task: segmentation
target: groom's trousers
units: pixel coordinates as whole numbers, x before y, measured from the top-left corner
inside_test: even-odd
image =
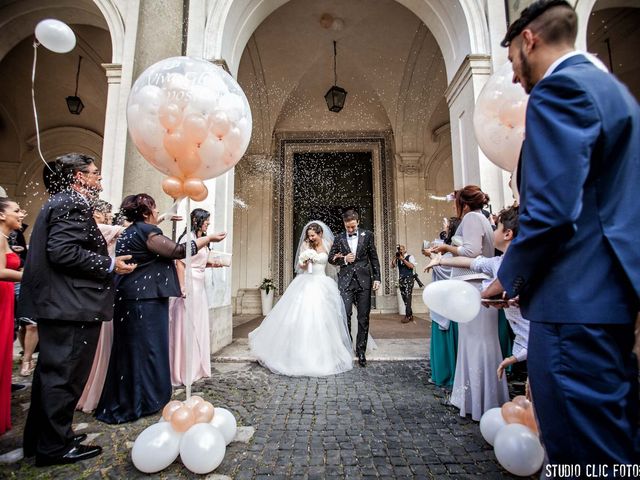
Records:
[[[356,342],[356,354],[364,353],[366,352],[369,327],[369,318],[371,307],[371,290],[362,288],[356,277],[354,276],[349,286],[340,292],[345,306],[349,333],[351,336],[351,321],[353,306],[355,304],[357,311],[358,328]]]

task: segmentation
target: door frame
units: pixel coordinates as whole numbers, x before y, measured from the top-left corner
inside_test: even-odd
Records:
[[[391,289],[387,280],[390,276],[391,245],[395,245],[395,210],[392,206],[394,197],[392,154],[391,149],[393,144],[391,132],[283,132],[275,134],[275,157],[278,173],[275,177],[273,244],[274,248],[271,269],[275,277],[279,294],[282,294],[293,278],[292,269],[294,254],[291,240],[293,233],[293,161],[295,153],[322,152],[367,152],[371,154],[372,164],[374,233],[376,246],[380,262],[383,289],[378,290],[377,295],[389,295]]]

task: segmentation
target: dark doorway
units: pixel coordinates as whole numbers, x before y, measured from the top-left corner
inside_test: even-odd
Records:
[[[374,221],[373,208],[372,152],[311,152],[293,154],[293,225],[294,229],[293,249],[295,253],[304,225],[312,220],[320,220],[327,224],[336,235],[344,230],[341,214],[345,208],[353,207],[359,212],[361,228],[373,230]]]

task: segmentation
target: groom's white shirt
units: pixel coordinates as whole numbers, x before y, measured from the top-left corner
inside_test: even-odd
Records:
[[[355,255],[357,251],[358,241],[358,236],[359,232],[357,229],[354,233],[354,236],[349,236],[348,232],[347,234],[347,238],[348,242],[351,252]]]

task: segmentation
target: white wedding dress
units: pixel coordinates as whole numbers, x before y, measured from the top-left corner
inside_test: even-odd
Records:
[[[252,352],[258,359],[260,363],[275,373],[291,376],[324,376],[341,373],[353,368],[351,342],[347,328],[345,309],[335,281],[326,275],[328,256],[327,252],[318,253],[318,259],[312,266],[312,273],[304,272],[297,275],[273,309],[265,318],[260,326],[249,334],[249,344]]]

